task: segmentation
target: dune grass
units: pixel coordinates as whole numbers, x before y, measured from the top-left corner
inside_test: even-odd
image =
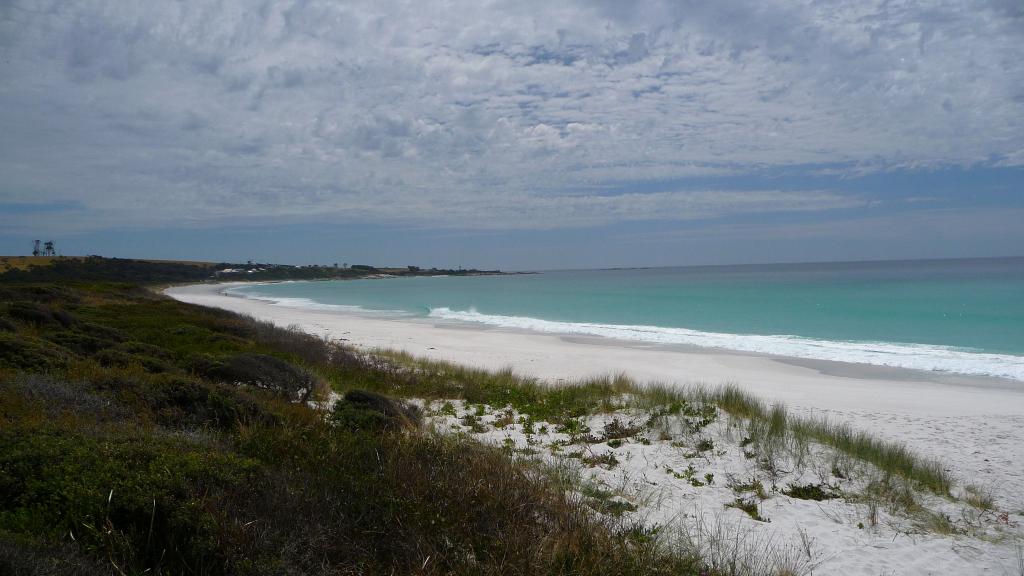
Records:
[[[900,476],[937,494],[947,495],[953,485],[953,480],[939,462],[922,457],[899,443],[883,440],[864,431],[856,430],[844,423],[831,422],[826,419],[817,419],[793,416],[780,404],[769,405],[734,385],[728,385],[715,390],[703,390],[698,394],[706,400],[713,402],[727,412],[736,416],[767,423],[767,436],[778,436],[787,431],[799,437],[807,438],[831,447],[857,460],[872,464],[882,472]]]
[[[556,424],[599,411],[608,412],[624,406],[624,396],[637,388],[625,375],[592,379],[563,386],[550,386],[536,379],[521,376],[510,369],[491,371],[446,362],[414,357],[406,352],[381,349],[364,356],[368,371],[360,367],[362,379],[353,380],[351,373],[342,373],[334,380],[339,387],[360,386],[401,396],[429,399],[461,399],[472,404],[486,404],[499,407],[510,406],[538,420],[544,420]]]
[[[559,422],[584,415],[631,407],[654,411],[667,408],[699,415],[701,406],[712,405],[735,417],[751,421],[753,429],[764,439],[782,439],[788,435],[804,441],[811,440],[829,446],[854,459],[876,466],[881,472],[899,476],[937,494],[948,495],[954,481],[937,461],[922,457],[899,443],[884,440],[841,423],[791,415],[782,404],[769,404],[735,385],[727,385],[716,388],[697,386],[677,387],[638,384],[622,374],[554,385],[518,375],[507,369],[497,372],[464,367],[441,361],[416,358],[405,353],[391,350],[378,350],[370,354],[391,377],[378,380],[387,392],[433,399],[453,398],[500,407],[508,405],[537,419]]]

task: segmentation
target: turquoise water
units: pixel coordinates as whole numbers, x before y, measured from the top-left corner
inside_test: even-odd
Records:
[[[271,301],[284,306],[348,309],[372,313],[424,317],[554,333],[583,334],[662,344],[679,344],[1010,378],[1024,381],[1024,258],[996,259],[569,271],[513,276],[429,277],[327,282],[296,282],[232,288],[232,293]]]

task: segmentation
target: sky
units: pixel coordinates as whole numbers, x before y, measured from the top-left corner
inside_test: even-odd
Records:
[[[0,0],[0,254],[28,254],[33,239],[54,239],[62,254],[292,263],[344,263],[530,269],[1024,255],[1024,5],[1018,0],[902,0],[531,1],[263,1]]]

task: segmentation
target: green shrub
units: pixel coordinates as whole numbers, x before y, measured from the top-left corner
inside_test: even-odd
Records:
[[[788,488],[782,491],[784,495],[799,499],[821,501],[840,497],[830,486],[823,484],[812,484],[800,485],[790,484]]]
[[[347,392],[344,397],[336,402],[329,420],[336,426],[353,431],[380,431],[410,430],[415,429],[420,425],[421,415],[416,407],[397,400],[373,393],[359,390]]]
[[[0,529],[50,538],[72,537],[84,551],[109,559],[131,572],[170,564],[176,573],[185,566],[202,567],[213,573],[225,562],[216,531],[221,508],[227,489],[250,482],[254,462],[214,450],[209,445],[192,445],[177,439],[136,433],[129,430],[97,437],[43,427],[29,434],[16,430],[0,430]]]
[[[135,354],[118,349],[105,349],[94,355],[94,360],[103,366],[125,368],[133,366],[139,366],[148,372],[153,373],[159,373],[170,372],[174,370],[173,366],[164,360],[141,354]]]
[[[329,419],[332,424],[342,429],[353,432],[381,432],[396,429],[394,423],[385,415],[379,411],[371,410],[359,405],[338,401],[332,411]]]
[[[128,340],[127,335],[122,331],[112,327],[92,322],[80,322],[75,326],[75,330],[79,333],[103,340],[120,343]]]
[[[108,340],[85,333],[74,331],[60,331],[46,336],[46,339],[56,344],[72,351],[80,355],[87,356],[95,354],[98,352],[109,349],[117,345],[118,341]]]
[[[42,372],[65,367],[74,356],[71,352],[59,346],[32,336],[21,334],[0,333],[0,368],[8,368],[36,372]]]
[[[56,302],[66,304],[78,303],[81,299],[81,295],[76,291],[68,287],[52,284],[34,284],[14,286],[0,284],[0,301],[12,302],[20,300],[47,304]]]
[[[107,371],[91,379],[87,384],[91,389],[114,399],[120,403],[131,408],[134,412],[164,426],[179,429],[206,427],[222,430],[232,430],[240,423],[265,422],[276,421],[277,417],[262,407],[258,401],[242,390],[229,386],[202,382],[186,377],[170,375],[151,375],[126,371]]]
[[[735,508],[744,512],[751,518],[760,522],[770,522],[770,520],[761,516],[759,512],[759,507],[756,501],[740,498],[736,498],[734,501],[725,505],[728,508]]]
[[[92,557],[86,556],[75,544],[52,539],[51,540],[0,531],[0,573],[18,576],[112,576],[117,574],[113,566]]]
[[[221,362],[215,361],[198,365],[196,370],[204,377],[221,382],[247,385],[269,390],[293,401],[307,401],[318,386],[317,377],[307,370],[270,355],[246,353],[233,356]]]
[[[17,320],[39,326],[54,325],[67,327],[75,323],[75,318],[67,311],[59,309],[55,310],[42,303],[28,301],[17,301],[10,304],[7,309],[7,315]]]
[[[53,419],[68,415],[97,422],[116,421],[123,421],[131,419],[131,413],[122,405],[92,392],[84,385],[71,383],[48,375],[22,373],[8,379],[0,379],[0,404],[7,406],[9,411],[15,402],[26,405],[24,410],[32,410],[43,415],[48,419]]]

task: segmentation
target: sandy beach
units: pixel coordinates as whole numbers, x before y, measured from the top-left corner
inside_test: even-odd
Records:
[[[771,402],[784,402],[792,411],[828,416],[889,439],[904,442],[919,452],[939,459],[958,477],[991,490],[1003,507],[1020,514],[1024,508],[1024,383],[991,378],[971,377],[843,363],[792,359],[706,349],[646,346],[598,338],[580,338],[444,323],[423,319],[370,317],[349,313],[286,307],[223,294],[229,284],[205,284],[168,288],[164,293],[181,301],[229,310],[345,342],[364,349],[395,348],[420,356],[491,369],[512,367],[515,371],[554,382],[622,372],[639,381],[683,385],[690,383],[713,385],[733,382]]]

